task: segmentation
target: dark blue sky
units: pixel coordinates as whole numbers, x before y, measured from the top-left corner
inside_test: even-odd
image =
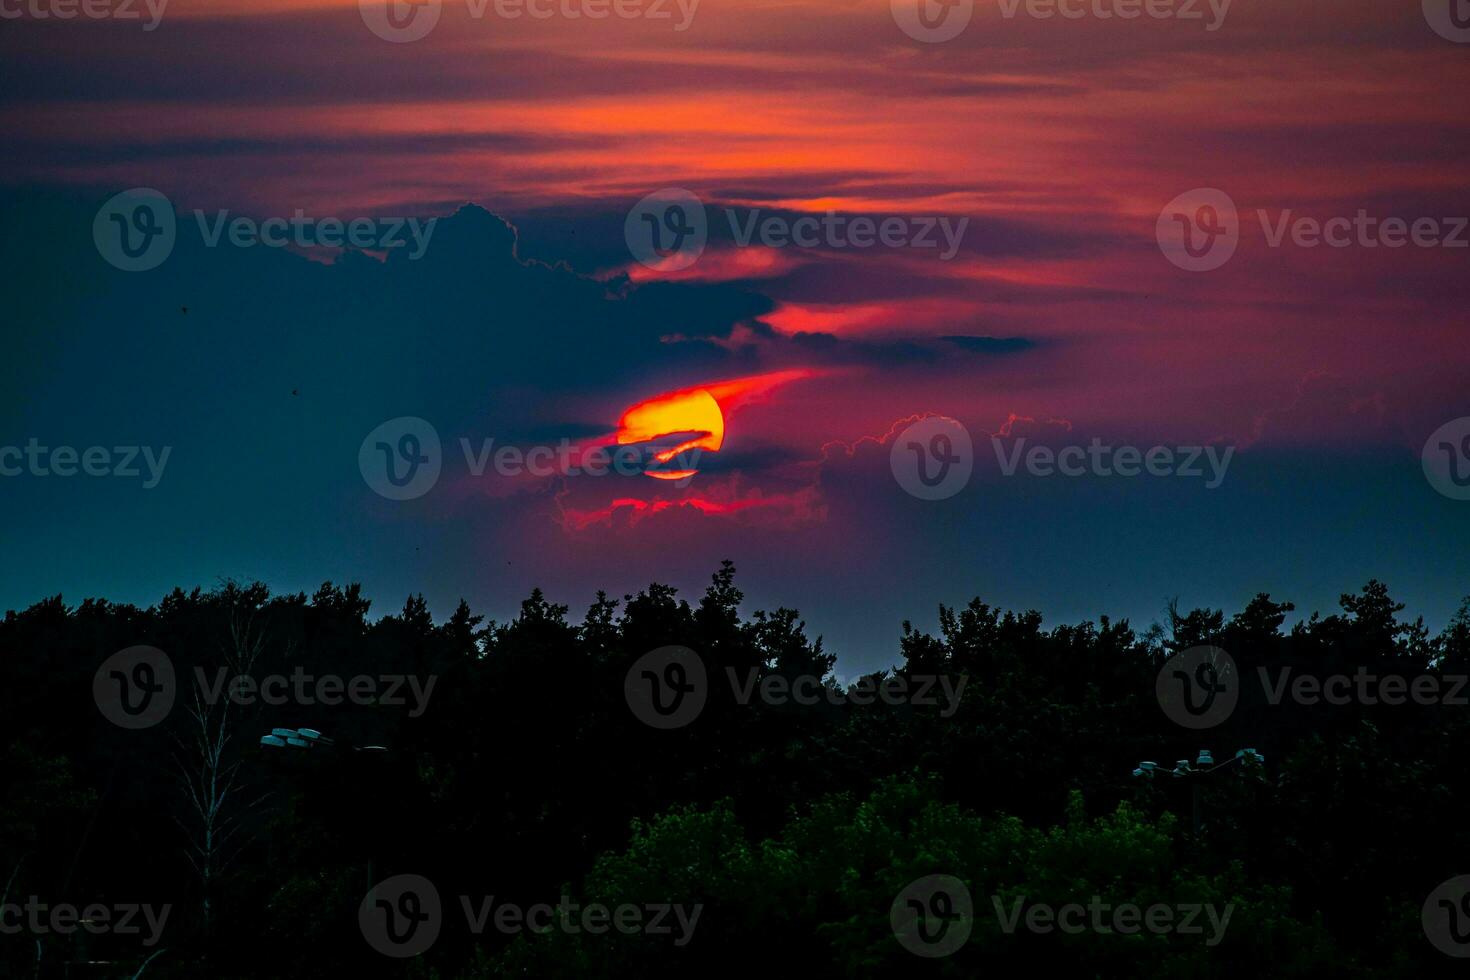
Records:
[[[1110,614],[1146,628],[1170,598],[1235,611],[1259,590],[1297,603],[1299,612],[1335,610],[1337,596],[1377,577],[1436,628],[1466,595],[1470,505],[1434,491],[1407,434],[1385,413],[1347,402],[1332,385],[1305,385],[1293,406],[1264,419],[1213,490],[1200,478],[1002,475],[989,437],[1005,419],[953,411],[975,440],[975,471],[966,488],[942,501],[914,498],[896,480],[885,430],[854,433],[837,407],[853,372],[908,396],[913,415],[948,408],[921,380],[991,385],[1046,349],[1011,345],[828,341],[816,347],[776,336],[735,344],[773,306],[758,282],[612,283],[515,257],[513,231],[480,208],[441,218],[422,260],[345,256],[332,265],[273,248],[204,247],[187,221],[168,260],[148,273],[118,272],[97,254],[91,220],[105,196],[29,189],[7,193],[3,263],[16,316],[6,331],[0,446],[142,447],[169,454],[156,488],[132,477],[21,474],[0,479],[4,524],[0,606],[16,609],[54,593],[150,605],[172,588],[259,579],[278,591],[312,591],[324,580],[361,582],[382,614],[422,591],[441,615],[463,596],[477,611],[504,619],[536,585],[580,615],[600,587],[617,596],[661,580],[696,598],[722,558],[735,559],[750,607],[797,606],[850,673],[895,661],[901,620],[931,626],[937,604],[981,599],[1009,609],[1039,608],[1053,624]],[[611,434],[628,404],[694,383],[787,370],[798,364],[818,375],[726,412],[726,446],[686,488],[638,475],[538,479],[472,475],[457,440],[526,446]],[[373,428],[404,415],[429,420],[443,443],[440,479],[423,497],[394,502],[373,491],[359,467],[359,447]],[[1014,422],[1002,445],[1085,445],[1093,436],[1146,448],[1178,434],[1165,420],[1102,425],[1075,418],[1068,425]],[[1334,407],[1360,424],[1361,441],[1303,445],[1298,433]]]

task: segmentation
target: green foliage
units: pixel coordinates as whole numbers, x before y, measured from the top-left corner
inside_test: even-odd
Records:
[[[598,859],[578,899],[610,906],[666,902],[701,907],[695,940],[680,950],[671,936],[595,936],[558,929],[521,937],[499,957],[490,958],[469,976],[660,976],[676,970],[702,975],[774,969],[785,975],[896,976],[920,973],[960,977],[998,968],[1078,970],[1094,976],[1226,977],[1242,970],[1268,971],[1272,976],[1346,975],[1358,969],[1317,922],[1293,918],[1290,889],[1250,883],[1238,864],[1213,874],[1192,869],[1169,817],[1153,822],[1125,803],[1100,818],[1087,818],[1080,794],[1073,794],[1064,823],[1041,830],[1011,817],[977,817],[939,799],[937,780],[907,776],[883,781],[860,803],[845,795],[826,796],[787,824],[777,837],[750,844],[728,800],[704,809],[681,807],[634,827],[627,850]],[[911,881],[936,873],[954,874],[968,885],[975,903],[969,943],[952,957],[931,963],[918,959],[895,940],[887,913],[892,901]],[[1223,937],[1210,925],[1199,936],[1086,931],[1079,935],[1011,928],[1015,906],[1089,904],[1096,897],[1109,905],[1213,905],[1224,917]]]

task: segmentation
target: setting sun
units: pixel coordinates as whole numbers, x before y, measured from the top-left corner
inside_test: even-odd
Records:
[[[692,449],[719,451],[723,443],[725,427],[724,416],[715,398],[703,388],[665,394],[636,405],[626,411],[620,420],[616,438],[618,445],[668,440],[672,437],[683,437],[676,443],[655,453],[653,457],[657,463],[664,463]],[[647,476],[674,481],[694,475],[693,469],[675,470],[648,470]]]

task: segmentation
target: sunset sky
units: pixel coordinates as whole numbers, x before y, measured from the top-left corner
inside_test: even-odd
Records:
[[[1320,610],[1375,576],[1437,626],[1469,591],[1470,504],[1434,492],[1419,461],[1430,432],[1470,413],[1470,247],[1270,244],[1283,219],[1431,218],[1444,230],[1468,214],[1470,50],[1430,28],[1431,0],[1234,0],[1214,30],[1203,20],[1035,17],[980,0],[959,37],[923,44],[900,30],[889,2],[665,1],[668,18],[507,18],[448,1],[426,38],[394,44],[375,36],[357,2],[171,0],[160,21],[20,18],[0,29],[4,289],[11,309],[0,366],[0,445],[172,446],[157,487],[117,478],[0,477],[0,608],[21,608],[49,594],[153,603],[171,588],[257,578],[284,592],[358,580],[383,614],[421,590],[441,614],[459,600],[503,620],[536,585],[579,617],[600,587],[618,596],[658,579],[696,598],[723,557],[735,560],[751,607],[797,606],[850,672],[892,663],[902,620],[932,626],[937,602],[1040,609],[1052,623],[1112,614],[1146,627],[1169,599],[1236,610],[1259,590]],[[1189,479],[1002,475],[990,436],[1036,443],[1237,447],[1220,487]],[[205,244],[193,212],[208,216],[438,218],[422,258]],[[458,444],[610,446],[651,439],[704,454],[681,478],[473,475]],[[827,214],[966,224],[958,248],[740,245],[745,221]],[[164,193],[178,215],[178,244],[159,268],[127,273],[106,263],[93,240],[94,215],[113,194],[140,186]],[[974,477],[958,495],[930,502],[906,493],[889,465],[893,438],[931,413],[960,421],[975,443]],[[428,494],[399,502],[372,492],[358,468],[359,445],[376,426],[405,415],[428,420],[443,442],[443,473]],[[1219,189],[1239,208],[1239,247],[1220,269],[1187,272],[1164,256],[1155,229],[1168,203],[1197,187]],[[709,244],[692,266],[671,272],[636,262],[623,233],[632,207],[661,188],[684,188],[705,205]]]

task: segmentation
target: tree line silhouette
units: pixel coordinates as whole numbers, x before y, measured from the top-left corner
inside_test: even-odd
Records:
[[[436,624],[420,595],[375,621],[359,586],[325,584],[313,594],[272,595],[262,583],[172,592],[152,608],[56,596],[6,615],[0,628],[0,902],[148,903],[173,909],[156,948],[119,934],[0,932],[0,975],[17,976],[419,977],[735,975],[756,969],[827,976],[964,976],[1052,967],[1098,976],[1426,976],[1455,965],[1425,939],[1420,906],[1439,883],[1468,869],[1470,708],[1455,703],[1271,702],[1253,671],[1450,678],[1470,672],[1470,606],[1434,636],[1376,581],[1286,628],[1294,606],[1259,594],[1238,612],[1169,609],[1144,631],[1111,619],[1048,627],[1038,612],[1003,612],[980,601],[941,610],[935,634],[902,624],[895,667],[872,678],[966,677],[957,706],[819,699],[812,705],[734,697],[729,676],[832,679],[835,659],[790,608],[746,614],[728,561],[693,604],[662,584],[616,601],[601,592],[578,622],[536,590],[509,622],[486,621],[465,604]],[[1232,903],[1230,930],[1212,947],[1196,936],[1004,931],[995,909],[1013,902],[1085,902],[1096,894],[1115,902]],[[647,934],[469,930],[459,896],[517,902],[685,903],[702,907],[697,930],[685,946]],[[201,701],[194,679],[235,674],[436,678],[427,704]],[[427,953],[400,961],[373,951],[362,936],[357,910],[376,881],[407,872],[434,881],[446,907],[441,935]],[[908,882],[938,872],[964,879],[975,899],[973,933],[953,955],[925,960],[894,941],[889,905]],[[1154,688],[1169,657],[1202,644],[1228,651],[1240,676],[1240,704],[1219,726],[1191,732],[1165,717]],[[675,731],[652,728],[629,711],[624,682],[638,657],[670,644],[690,648],[706,664],[710,696],[698,718]],[[166,652],[177,674],[177,703],[160,724],[127,731],[98,712],[93,678],[110,655],[141,643]],[[1267,760],[1197,780],[1132,775],[1139,761],[1230,757],[1247,746]],[[261,735],[306,727],[324,737],[307,749],[262,746]]]

